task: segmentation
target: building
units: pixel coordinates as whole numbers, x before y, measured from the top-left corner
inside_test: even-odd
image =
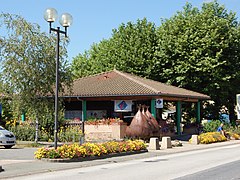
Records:
[[[78,118],[84,121],[88,118],[119,117],[128,122],[133,117],[137,110],[137,106],[140,104],[144,104],[148,106],[151,113],[155,118],[158,117],[161,112],[162,103],[166,101],[171,102],[176,102],[176,122],[178,135],[181,131],[181,119],[182,113],[181,106],[183,102],[196,103],[196,118],[199,123],[201,119],[201,101],[211,99],[207,95],[181,88],[169,85],[163,83],[140,77],[132,74],[121,72],[117,70],[114,70],[74,80],[71,91],[66,89],[64,93],[59,95],[64,98],[65,106],[65,119],[71,119]]]

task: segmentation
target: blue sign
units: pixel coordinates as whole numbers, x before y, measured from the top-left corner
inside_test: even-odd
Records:
[[[118,105],[119,109],[122,110],[126,109],[128,105],[127,104],[125,101],[121,101]]]
[[[2,104],[0,104],[0,114],[2,114]]]
[[[115,100],[114,111],[117,112],[131,112],[132,110],[132,101],[130,100]]]

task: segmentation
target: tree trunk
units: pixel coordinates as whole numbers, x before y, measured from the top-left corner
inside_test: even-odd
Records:
[[[39,126],[38,115],[36,116],[35,129],[35,141],[37,144],[38,140],[38,130]]]

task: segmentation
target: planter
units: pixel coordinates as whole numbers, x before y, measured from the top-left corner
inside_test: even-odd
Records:
[[[77,162],[88,161],[100,159],[104,159],[109,158],[122,156],[131,155],[137,154],[144,153],[148,152],[148,150],[142,150],[138,151],[130,151],[126,152],[114,153],[98,156],[90,156],[78,158],[68,159],[70,158],[60,159],[54,159],[42,158],[41,161],[54,162],[58,162],[62,163],[67,162],[65,163],[72,162]]]
[[[87,124],[84,126],[85,132],[85,138],[87,141],[106,140],[121,140],[125,137],[125,133],[127,125],[127,123],[126,123],[120,122],[122,123],[114,123],[107,125],[109,124],[96,124],[98,125]]]

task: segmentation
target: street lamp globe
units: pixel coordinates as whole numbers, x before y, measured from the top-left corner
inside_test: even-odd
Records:
[[[48,10],[47,8],[44,14],[44,18],[47,22],[51,23],[56,21],[55,20],[57,19],[58,14],[56,9],[52,8],[48,8]]]
[[[64,15],[63,13],[60,19],[59,22],[63,27],[68,27],[72,24],[73,20],[72,16],[68,13],[64,13]]]

